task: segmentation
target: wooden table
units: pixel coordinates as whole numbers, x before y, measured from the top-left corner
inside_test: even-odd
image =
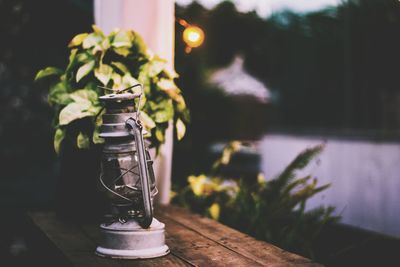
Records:
[[[57,266],[134,266],[231,266],[322,266],[310,260],[283,250],[268,243],[256,240],[249,236],[207,218],[193,214],[184,209],[172,206],[157,207],[156,218],[166,224],[166,241],[171,250],[170,254],[160,258],[144,260],[118,260],[102,258],[93,254],[99,237],[98,225],[90,224],[78,225],[57,220],[55,214],[51,212],[33,212],[28,214],[36,231],[42,235],[42,242],[48,242],[47,246],[41,246],[40,253],[42,254],[41,259],[47,259],[54,258],[54,254],[58,254],[57,261]]]

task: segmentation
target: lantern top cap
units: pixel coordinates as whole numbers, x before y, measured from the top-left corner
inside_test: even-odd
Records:
[[[105,102],[112,101],[112,102],[117,101],[122,101],[131,100],[140,97],[141,93],[120,93],[122,94],[112,93],[114,94],[109,94],[102,96],[99,97],[100,100]]]

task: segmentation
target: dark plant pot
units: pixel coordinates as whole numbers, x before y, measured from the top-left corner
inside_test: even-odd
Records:
[[[80,149],[76,147],[74,140],[67,139],[64,140],[60,157],[60,171],[57,184],[56,207],[56,212],[58,217],[64,220],[73,221],[98,221],[104,213],[106,202],[100,190],[99,178],[100,170],[101,152],[102,146],[94,146],[89,149]],[[73,133],[69,136],[75,136]]]

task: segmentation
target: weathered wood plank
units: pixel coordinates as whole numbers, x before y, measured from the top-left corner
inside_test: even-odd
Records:
[[[255,266],[253,267],[262,266],[250,258],[246,258],[239,254],[196,232],[166,216],[161,219],[166,225],[166,241],[173,254],[189,262],[194,266]]]
[[[171,250],[171,254],[169,256],[152,260],[155,267],[156,266],[166,266],[166,264],[160,261],[166,260],[173,255],[189,265],[190,266],[262,266],[249,259],[247,259],[229,250],[215,242],[204,237],[180,224],[168,218],[163,218],[163,221],[166,225],[166,241]],[[99,236],[99,230],[91,225],[84,225],[82,228],[84,233],[88,235],[94,240],[98,240]],[[180,261],[179,264],[183,264]]]
[[[74,266],[104,266],[108,267],[115,266],[205,266],[263,266],[321,266],[310,260],[283,250],[267,243],[255,239],[228,227],[207,218],[193,214],[182,208],[171,206],[156,207],[156,217],[166,224],[166,241],[171,250],[171,254],[160,258],[145,260],[119,260],[102,258],[95,255],[94,251],[100,237],[98,226],[94,224],[75,225],[69,222],[63,222],[56,219],[54,213],[30,213],[31,220],[63,254]]]
[[[71,223],[67,223],[57,220],[54,213],[29,213],[30,216],[33,222],[64,255],[68,261],[70,261],[73,266],[102,266],[106,267],[125,266],[136,266],[140,267],[155,266],[191,266],[172,254],[160,258],[145,260],[121,260],[102,258],[94,254],[98,238],[98,236],[93,236],[94,234],[99,232],[97,226],[94,225],[85,227],[92,229],[89,231],[85,231],[82,227]]]
[[[253,260],[256,263],[263,266],[321,266],[321,265],[303,257],[283,250],[277,247],[262,241],[259,241],[245,234],[216,222],[208,218],[193,214],[182,208],[170,205],[172,206],[167,206],[159,207],[157,215],[163,221],[167,222],[167,227],[178,224],[192,230],[194,232],[199,236],[205,237],[215,242],[226,249],[241,255],[245,258]],[[176,229],[171,229],[171,234],[174,235]]]
[[[30,213],[29,215],[33,222],[47,237],[66,257],[74,266],[99,266],[112,267],[113,265],[102,261],[102,259],[98,257],[92,257],[88,254],[92,254],[95,248],[95,244],[84,236],[82,234],[78,227],[72,224],[59,221],[56,219],[54,213]]]

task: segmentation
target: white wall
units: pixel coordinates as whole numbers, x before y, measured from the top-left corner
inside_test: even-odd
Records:
[[[139,33],[144,39],[148,47],[158,55],[168,61],[172,69],[174,65],[174,27],[175,23],[174,4],[174,0],[94,0],[95,22],[106,34],[116,28],[125,29],[131,29]],[[170,126],[166,132],[166,142],[162,147],[159,155],[154,163],[154,167],[159,193],[156,197],[157,201],[163,204],[167,204],[169,202],[171,186],[171,174],[173,141],[173,130]]]
[[[300,174],[312,174],[318,178],[319,184],[332,183],[331,187],[313,197],[307,204],[308,210],[321,204],[336,206],[336,213],[342,216],[342,223],[400,237],[400,143],[363,141],[344,140],[320,137],[300,137],[284,135],[266,135],[260,143],[260,151],[262,155],[262,170],[268,179],[273,177],[280,173],[287,164],[300,152],[308,147],[326,142],[326,148],[317,161],[315,161]]]

